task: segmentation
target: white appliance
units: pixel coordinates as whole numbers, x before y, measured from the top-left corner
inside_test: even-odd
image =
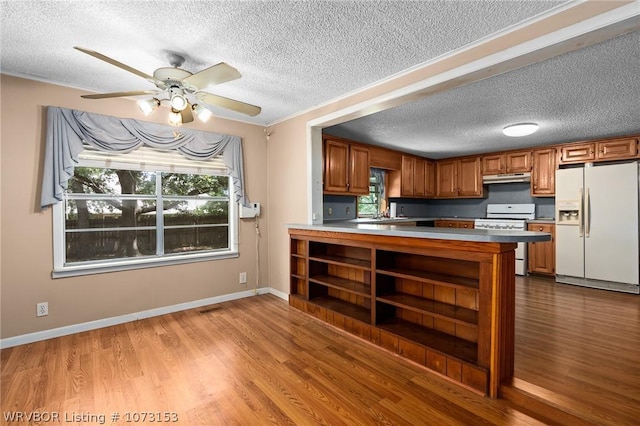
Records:
[[[639,185],[638,162],[600,165],[587,164],[582,167],[556,170],[556,278],[557,282],[639,294],[639,238],[638,234],[639,206]]]
[[[515,231],[525,231],[527,228],[525,221],[535,219],[535,204],[487,204],[486,218],[482,219],[476,219],[474,222],[474,228],[481,229]],[[519,242],[516,249],[515,271],[517,275],[526,275],[527,267],[527,243]]]

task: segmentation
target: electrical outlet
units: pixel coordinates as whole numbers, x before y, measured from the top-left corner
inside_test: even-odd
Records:
[[[247,273],[245,272],[241,272],[239,275],[239,282],[240,284],[244,284],[247,283]]]
[[[36,315],[37,317],[46,316],[48,315],[48,302],[44,302],[40,303],[37,303],[37,310]]]

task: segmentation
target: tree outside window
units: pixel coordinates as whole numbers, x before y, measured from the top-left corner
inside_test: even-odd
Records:
[[[65,264],[95,261],[105,261],[139,257],[173,255],[229,249],[229,177],[218,175],[181,173],[104,168],[100,167],[76,167],[65,195],[64,245],[65,249],[64,260]]]

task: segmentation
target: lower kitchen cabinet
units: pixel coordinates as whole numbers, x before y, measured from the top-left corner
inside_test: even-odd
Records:
[[[411,360],[468,388],[496,397],[499,384],[513,375],[513,338],[509,324],[514,320],[511,307],[496,315],[493,305],[497,299],[512,307],[514,277],[506,277],[496,270],[494,256],[499,256],[509,263],[514,263],[514,245],[490,247],[497,253],[483,253],[481,243],[448,243],[445,247],[431,247],[429,240],[419,239],[415,246],[393,238],[356,234],[326,235],[319,231],[290,229],[290,305],[330,324]],[[505,341],[497,342],[491,338],[492,330],[503,329]],[[493,297],[494,291],[498,291],[499,299]]]
[[[474,229],[474,221],[468,220],[437,220],[433,222],[435,227],[453,228]]]
[[[528,231],[536,231],[550,233],[552,237],[551,241],[528,243],[528,272],[546,275],[555,275],[555,224],[550,224],[528,223]]]

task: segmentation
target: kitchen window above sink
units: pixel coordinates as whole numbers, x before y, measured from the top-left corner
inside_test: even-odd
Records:
[[[385,191],[385,177],[386,173],[384,169],[371,168],[370,171],[369,190],[369,194],[365,196],[357,196],[357,217],[362,217],[375,218],[382,217],[387,205]]]

